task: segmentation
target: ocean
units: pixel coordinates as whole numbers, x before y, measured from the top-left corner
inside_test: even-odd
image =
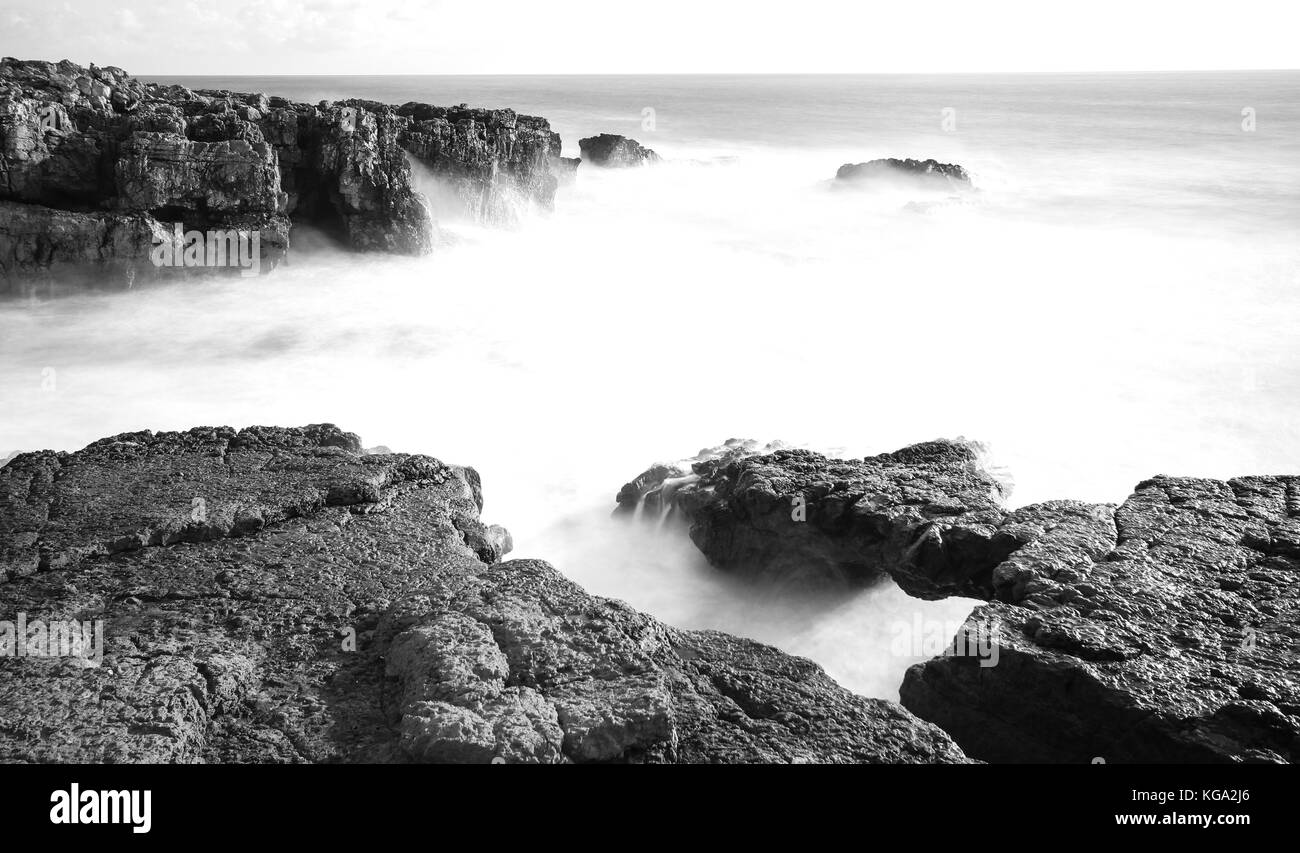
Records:
[[[74,448],[126,430],[334,422],[374,444],[476,467],[484,479],[485,521],[510,528],[518,556],[544,558],[591,591],[619,598],[672,624],[741,633],[816,660],[849,689],[894,699],[905,668],[934,651],[898,647],[901,625],[955,623],[972,601],[916,602],[891,586],[820,596],[736,584],[704,564],[680,528],[629,527],[609,519],[617,489],[652,463],[682,458],[736,436],[860,457],[943,436],[977,439],[1013,484],[1012,505],[1058,498],[1121,502],[1139,480],[1157,474],[1217,477],[1300,470],[1300,72],[1154,74],[547,77],[266,77],[145,79],[317,100],[349,97],[497,107],[548,117],[573,157],[580,137],[606,132],[630,135],[667,158],[656,168],[600,171],[584,165],[549,214],[532,211],[511,227],[487,227],[439,206],[431,177],[416,170],[445,234],[438,252],[420,259],[349,255],[296,236],[290,262],[265,275],[0,303],[0,451]],[[957,200],[897,188],[879,193],[834,191],[830,183],[840,165],[892,155],[963,164],[979,191]]]

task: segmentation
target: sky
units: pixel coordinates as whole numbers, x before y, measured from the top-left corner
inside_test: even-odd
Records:
[[[1142,0],[933,0],[917,3],[862,0],[641,0],[619,3],[606,0],[452,0],[0,0],[0,55],[119,66],[136,75],[229,74],[937,73],[1011,71],[1126,71],[1300,68],[1300,50],[1295,37],[1295,0],[1233,0],[1229,2]]]

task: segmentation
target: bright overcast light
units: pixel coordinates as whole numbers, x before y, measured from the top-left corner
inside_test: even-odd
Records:
[[[702,73],[843,72],[1084,71],[1296,68],[1294,0],[1237,0],[1227,3],[1096,0],[1067,4],[1025,0],[933,0],[923,3],[840,1],[651,0],[643,3],[572,0],[562,3],[513,0],[283,0],[218,2],[137,0],[0,1],[0,54],[116,65],[138,74]]]

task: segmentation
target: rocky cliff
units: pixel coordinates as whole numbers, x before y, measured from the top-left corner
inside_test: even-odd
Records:
[[[397,115],[411,119],[402,136],[402,145],[430,169],[435,177],[448,183],[474,217],[486,221],[510,221],[516,219],[523,205],[534,204],[544,209],[552,208],[558,181],[561,140],[544,118],[517,115],[513,110],[471,109],[464,105],[452,108],[441,108],[419,103],[407,103],[397,109]]]
[[[542,561],[502,561],[503,531],[482,525],[480,481],[475,471],[422,456],[362,452],[358,438],[327,424],[298,428],[200,428],[181,433],[129,433],[101,440],[78,452],[20,454],[0,470],[0,625],[25,619],[24,657],[14,656],[18,634],[0,633],[0,762],[155,762],[962,762],[967,760],[946,734],[893,703],[854,696],[831,681],[816,665],[760,644],[715,632],[676,630],[619,602],[591,596]],[[102,655],[49,656],[34,623],[99,623]]]
[[[327,231],[355,250],[419,254],[431,249],[434,227],[426,205],[413,186],[407,153],[428,164],[436,174],[453,178],[476,215],[494,210],[502,197],[521,195],[546,206],[553,200],[560,141],[543,119],[517,116],[511,110],[445,110],[420,103],[395,107],[361,99],[306,105],[276,97],[141,83],[118,68],[7,59],[0,61],[0,272],[10,277],[64,263],[106,265],[135,273],[156,271],[146,261],[152,245],[175,241],[171,223],[182,222],[185,230],[230,229],[259,232],[266,264],[273,265],[286,251],[292,226],[301,222]]]
[[[807,451],[765,448],[738,442],[705,452],[687,464],[657,465],[625,486],[618,497],[623,512],[641,502],[669,507],[691,521],[690,536],[716,567],[766,578],[774,574],[867,583],[887,575],[912,595],[927,598],[960,595],[983,599],[945,655],[911,668],[900,691],[904,706],[951,733],[968,754],[990,761],[1139,762],[1294,762],[1300,754],[1300,477],[1248,477],[1226,481],[1159,477],[1143,482],[1121,506],[1058,500],[1007,511],[1001,507],[1001,483],[984,469],[973,446],[940,440],[861,460],[834,460]],[[981,637],[997,647],[995,662],[961,652],[965,637]]]

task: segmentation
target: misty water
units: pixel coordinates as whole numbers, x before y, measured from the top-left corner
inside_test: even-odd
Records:
[[[900,625],[953,623],[969,612],[971,601],[916,602],[888,584],[858,593],[811,596],[738,584],[704,564],[681,528],[623,525],[609,518],[617,488],[654,462],[678,459],[733,436],[772,440],[855,457],[938,437],[979,438],[1014,481],[1012,506],[1060,497],[1117,502],[1151,474],[1217,476],[1298,472],[1300,397],[1300,74],[1258,74],[624,78],[169,78],[168,82],[274,93],[302,100],[348,97],[512,108],[549,117],[574,157],[579,137],[607,131],[632,135],[670,159],[658,168],[606,172],[583,166],[548,214],[528,212],[510,229],[470,222],[446,205],[424,175],[443,233],[438,253],[419,259],[347,255],[310,234],[297,234],[289,263],[257,279],[203,280],[0,304],[0,450],[72,449],[126,430],[335,422],[373,444],[475,466],[484,478],[485,518],[513,531],[517,556],[544,558],[593,592],[620,598],[677,626],[727,629],[814,659],[850,689],[894,699],[905,668],[933,650],[898,646]],[[839,165],[885,156],[934,158],[967,166],[980,192],[958,200],[917,190],[834,191],[829,183]]]

